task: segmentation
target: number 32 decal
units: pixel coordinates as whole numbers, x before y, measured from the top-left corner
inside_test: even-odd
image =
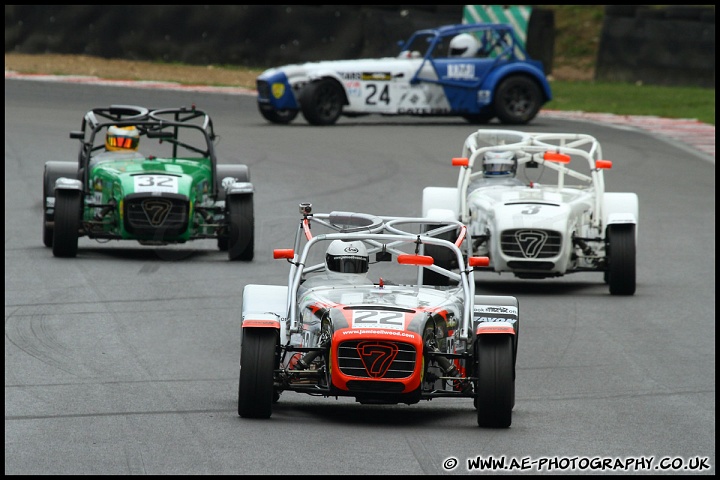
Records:
[[[134,184],[135,192],[157,192],[178,193],[178,177],[167,175],[159,175],[139,175],[134,177]]]

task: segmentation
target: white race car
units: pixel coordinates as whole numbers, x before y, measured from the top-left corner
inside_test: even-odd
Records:
[[[557,277],[576,272],[602,272],[611,295],[634,295],[636,288],[636,246],[638,231],[638,196],[634,193],[611,193],[605,191],[603,171],[612,167],[612,161],[603,159],[600,144],[593,136],[583,134],[545,133],[528,133],[510,130],[477,130],[465,140],[461,157],[451,160],[460,170],[456,187],[426,187],[423,192],[422,216],[442,219],[457,219],[467,226],[474,254],[490,256],[490,265],[485,269],[499,273],[510,272],[519,278],[534,279]],[[451,269],[457,267],[450,257],[428,246],[425,253],[435,257],[435,263]],[[429,271],[425,274],[426,283],[447,284],[447,279]]]

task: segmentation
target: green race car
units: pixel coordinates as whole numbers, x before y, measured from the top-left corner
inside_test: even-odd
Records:
[[[72,131],[69,136],[80,141],[78,162],[50,161],[45,163],[43,185],[43,244],[51,248],[55,257],[76,257],[78,249],[78,239],[83,236],[100,241],[119,240],[134,240],[143,245],[158,246],[184,243],[190,240],[216,238],[219,250],[227,252],[230,260],[252,260],[254,255],[254,225],[253,188],[248,167],[242,164],[218,164],[214,148],[215,134],[212,121],[208,114],[193,107],[156,109],[127,105],[113,105],[93,109],[84,115],[81,131]]]

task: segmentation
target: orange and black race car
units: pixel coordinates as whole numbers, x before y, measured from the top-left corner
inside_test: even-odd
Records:
[[[288,261],[290,268],[287,285],[247,284],[243,290],[241,355],[237,414],[245,418],[269,418],[283,391],[291,391],[325,397],[353,397],[361,404],[411,404],[444,396],[474,401],[478,426],[503,428],[510,427],[515,398],[515,371],[519,325],[519,304],[514,296],[476,295],[473,268],[487,266],[488,257],[472,257],[464,226],[457,220],[437,218],[384,217],[354,212],[313,213],[311,204],[300,204],[300,223],[292,248],[274,250],[274,258]],[[426,253],[426,246],[447,250],[463,268],[457,273],[434,264],[434,258]],[[424,285],[423,276],[429,272],[448,276],[448,286]],[[448,232],[460,232],[452,241],[445,239]]]

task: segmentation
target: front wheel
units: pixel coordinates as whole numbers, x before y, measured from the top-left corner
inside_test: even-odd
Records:
[[[478,376],[475,390],[476,394],[477,422],[480,427],[495,428],[509,428],[512,422],[512,410],[514,405],[515,391],[512,336],[503,334],[482,334],[477,340],[475,356],[477,362]]]
[[[278,110],[271,108],[265,107],[258,105],[259,111],[263,117],[268,121],[275,124],[282,124],[282,125],[291,123],[295,119],[299,112],[298,110],[284,109],[286,110]]]
[[[336,81],[329,79],[324,79],[319,81],[310,83],[303,88],[300,98],[300,102],[303,115],[310,124],[322,126],[334,124],[341,114],[344,102],[344,92],[342,88]]]
[[[65,177],[73,179],[78,178],[77,162],[51,161],[45,163],[43,178],[43,197],[42,201],[43,215],[43,225],[42,229],[43,237],[43,244],[47,247],[52,247],[54,234],[53,230],[54,220],[54,207],[49,209],[48,204],[49,199],[54,197],[54,192],[56,180],[61,177]]]
[[[540,88],[536,82],[528,77],[520,76],[514,76],[504,79],[497,88],[494,95],[493,106],[496,115],[502,123],[515,125],[526,124],[534,118],[540,110],[542,103],[542,93]]]
[[[218,183],[222,182],[224,178],[230,177],[235,179],[236,182],[250,182],[250,174],[249,169],[246,165],[240,164],[221,164],[216,166],[216,179]],[[227,252],[229,248],[229,233],[226,229],[222,229],[218,234],[217,243],[219,251]],[[227,200],[225,188],[219,184],[218,191],[217,201],[225,201]]]
[[[253,197],[250,193],[249,194],[233,195],[227,198],[227,210],[229,218],[229,231],[226,245],[220,239],[218,245],[221,251],[225,245],[227,248],[229,260],[240,260],[249,261],[253,259],[254,255],[254,216]]]
[[[636,256],[635,225],[631,224],[623,224],[621,225],[610,225],[607,230],[607,247],[608,269],[606,273],[607,281],[611,295],[634,295],[636,288]]]
[[[272,405],[276,398],[276,393],[273,386],[274,382],[274,373],[277,336],[275,330],[267,328],[252,328],[244,330],[241,350],[238,401],[238,415],[245,418],[269,418],[272,413]]]
[[[82,205],[83,198],[81,192],[72,190],[57,190],[55,198],[55,209],[52,247],[54,256],[59,257],[75,257],[77,253],[79,233],[81,223]]]

